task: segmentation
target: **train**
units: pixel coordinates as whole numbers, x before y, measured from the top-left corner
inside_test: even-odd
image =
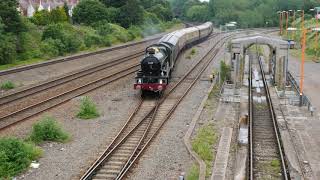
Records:
[[[142,98],[147,92],[159,93],[161,95],[168,85],[173,70],[177,59],[179,54],[182,50],[190,45],[198,42],[208,38],[213,31],[213,25],[210,21],[198,26],[186,28],[172,32],[162,37],[157,43],[147,47],[145,51],[145,55],[140,62],[140,68],[135,78],[134,89],[141,91]]]

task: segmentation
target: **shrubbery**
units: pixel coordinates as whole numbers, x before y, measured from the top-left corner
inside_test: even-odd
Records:
[[[84,97],[81,101],[80,109],[78,113],[77,112],[77,117],[81,119],[92,119],[100,116],[100,115],[97,109],[95,104],[94,103],[89,97]]]
[[[31,144],[27,143],[15,138],[1,138],[0,141],[0,179],[8,179],[20,173],[29,167],[30,163],[34,160],[35,160],[41,156],[42,152],[40,149]]]
[[[17,86],[11,81],[6,81],[2,83],[1,82],[0,88],[4,90],[8,90],[13,89]]]
[[[44,141],[49,141],[64,142],[68,140],[69,139],[69,135],[65,132],[63,131],[61,127],[54,118],[50,117],[46,117],[39,122],[33,125],[33,127],[32,132],[29,138],[32,142],[39,143],[43,142]]]
[[[74,9],[72,18],[68,16],[68,8],[66,3],[64,7],[56,8],[49,12],[45,10],[36,12],[32,18],[18,16],[16,0],[11,0],[7,3],[0,2],[0,65],[7,65],[2,67],[5,68],[20,64],[26,64],[65,55],[71,53],[75,53],[82,50],[109,46],[142,38],[146,36],[161,32],[173,26],[176,21],[168,22],[172,19],[172,14],[170,10],[170,4],[161,0],[154,0],[150,1],[144,0],[139,1],[137,0],[122,1],[116,0],[82,0]]]

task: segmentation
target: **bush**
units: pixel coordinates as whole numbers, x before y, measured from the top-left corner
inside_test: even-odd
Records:
[[[107,21],[103,20],[104,21],[100,21],[93,24],[92,27],[97,31],[99,35],[104,36],[106,36],[112,33],[113,31],[113,27],[112,29],[111,23],[110,25]]]
[[[31,144],[26,143],[18,139],[14,138],[4,138],[0,139],[0,179],[4,178],[5,179],[9,179],[9,177],[13,177],[27,169],[32,161],[35,160],[41,156],[42,152],[40,149]]]
[[[1,84],[1,89],[7,90],[14,89],[16,87],[14,83],[11,81],[6,81]]]
[[[115,37],[116,37],[117,40],[121,42],[125,42],[129,41],[129,36],[130,36],[126,29],[118,25],[114,24],[110,24],[112,29],[112,33],[111,35]]]
[[[64,54],[65,48],[64,44],[59,40],[58,39],[56,40],[50,38],[46,40],[41,43],[41,51],[44,57],[47,58],[55,57]]]
[[[84,97],[81,101],[80,110],[77,115],[78,118],[83,119],[92,119],[100,116],[97,110],[96,106],[93,102],[89,97]]]
[[[131,26],[128,30],[129,36],[129,40],[133,40],[137,38],[141,38],[142,36],[142,30],[137,26]]]
[[[48,26],[47,26],[44,31],[42,37],[43,40],[51,39],[55,40],[53,44],[56,45],[59,50],[59,55],[62,55],[66,53],[72,53],[76,52],[80,50],[84,47],[84,44],[82,38],[79,38],[74,27],[68,24],[52,24]]]
[[[98,46],[102,44],[104,44],[103,41],[102,37],[96,34],[86,34],[84,38],[84,40],[86,47],[90,48],[90,47],[94,46]]]
[[[60,39],[60,40],[64,38],[65,34],[65,30],[67,25],[63,24],[51,24],[46,27],[45,27],[44,31],[42,35],[42,40],[49,39],[49,38],[56,39]]]
[[[61,127],[54,118],[50,117],[46,117],[39,122],[33,125],[33,128],[30,136],[29,139],[30,140],[36,143],[41,143],[44,141],[45,141],[66,142],[69,138],[69,135],[65,132],[63,131]]]

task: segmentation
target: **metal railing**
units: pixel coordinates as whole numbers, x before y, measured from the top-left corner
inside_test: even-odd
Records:
[[[291,84],[298,95],[300,95],[300,89],[299,85],[291,73],[288,70],[287,75],[287,81]],[[303,93],[302,92],[302,96],[300,100],[300,105],[305,106],[307,106],[309,111],[311,110],[312,105],[310,99]]]

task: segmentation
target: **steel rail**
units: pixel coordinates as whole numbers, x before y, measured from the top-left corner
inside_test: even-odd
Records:
[[[183,81],[202,61],[199,61],[196,65],[187,72],[184,77],[180,79],[168,93],[168,94],[163,97],[157,104],[157,106],[152,109],[148,115],[150,115],[151,112],[153,112],[153,115],[150,121],[150,125],[154,118],[154,115],[157,111],[157,109],[161,103],[163,103],[166,98],[170,95],[170,93],[174,91]],[[106,158],[107,160],[107,156],[104,156],[102,160],[97,160],[82,177],[81,179],[87,179],[91,178],[95,170],[100,167]],[[144,138],[141,138],[138,144],[135,149],[134,153],[130,156],[129,161],[127,161],[127,163],[121,171],[121,172],[119,175],[126,172],[126,170],[130,168],[132,163],[129,166],[128,162],[130,162],[130,159],[136,159],[135,153],[136,155],[137,153],[138,147],[139,147],[144,139]],[[123,140],[125,140],[125,138],[128,138],[129,134],[131,134],[140,124],[144,119],[133,129],[131,130]],[[211,53],[214,48],[213,48],[202,58],[204,59]],[[148,131],[150,126],[148,124],[148,127],[145,132],[143,136],[144,137]],[[203,66],[206,68],[202,71],[201,71],[200,75],[198,75],[197,79],[201,76],[202,72],[207,68],[207,66]],[[168,113],[171,114],[177,106],[177,103],[174,108]],[[187,93],[185,93],[183,97],[178,101],[178,105],[182,99]],[[192,85],[190,86],[193,86],[196,81],[196,79]],[[188,88],[188,92],[189,92],[191,88]],[[208,64],[211,62],[210,60]],[[215,55],[217,53],[216,51]],[[129,120],[131,118],[130,116]],[[118,136],[120,134],[119,132]],[[117,138],[116,136],[115,140]],[[140,149],[139,152],[141,152]],[[95,163],[99,162],[98,163],[98,164]],[[118,145],[120,144],[119,142]]]
[[[253,180],[253,144],[252,132],[253,128],[253,104],[252,87],[252,61],[249,60],[249,76],[248,81],[249,79],[249,90],[248,88],[249,95],[249,99],[248,97],[249,103],[249,131],[248,135],[249,141],[249,169],[248,167],[249,175],[249,179],[252,180]]]
[[[120,173],[120,177],[116,179],[120,179],[124,178],[128,171],[132,166],[138,159],[142,153],[148,146],[156,135],[158,134],[165,123],[171,117],[173,113],[181,102],[194,86],[194,85],[199,79],[208,66],[212,61],[210,60],[204,67],[195,79],[190,85],[187,89],[175,104],[174,106],[169,112],[159,126],[151,136],[147,142],[142,146],[141,150],[139,150],[138,154],[134,153],[132,156],[132,157],[127,163],[125,168]],[[214,57],[215,56],[217,55],[219,51],[217,49],[214,53]],[[137,148],[138,150],[138,147]]]
[[[284,156],[285,158],[285,154],[284,152],[280,134],[279,127],[277,122],[276,117],[273,106],[271,96],[270,94],[268,85],[266,80],[265,73],[263,69],[263,65],[260,59],[259,60],[259,64],[262,76],[263,82],[267,96],[267,100],[269,107],[273,123],[273,127],[275,132],[277,143],[279,154],[280,154],[281,164],[282,173],[285,180],[288,180],[290,176],[287,170],[287,166]]]
[[[4,129],[19,122],[26,120],[26,119],[52,108],[65,102],[77,96],[80,96],[86,93],[90,92],[103,86],[110,83],[115,82],[115,81],[134,73],[138,70],[138,65],[134,65],[127,68],[126,68],[114,73],[107,76],[85,84],[73,89],[64,92],[49,98],[49,99],[44,100],[37,103],[16,111],[4,116],[0,117],[0,130]],[[89,87],[87,90],[67,98],[55,104],[34,113],[29,114],[22,118],[14,121],[4,122],[8,119],[14,116],[16,116],[20,113],[22,113],[30,109],[44,104],[50,101],[55,100],[62,97],[63,96],[68,95],[72,93],[85,87]],[[94,87],[90,87],[89,86],[94,84],[109,79],[111,80]],[[114,79],[110,79],[117,75],[120,75]]]
[[[106,68],[110,68],[113,66],[118,65],[125,62],[128,62],[128,60],[133,60],[143,55],[144,51],[140,51],[129,55],[117,58],[111,61],[106,62],[97,64],[98,65],[91,66],[80,70],[49,81],[32,86],[0,97],[0,106],[2,105],[6,105],[13,102],[17,100],[19,100],[27,96],[33,95],[39,92],[70,82],[77,79],[106,69]]]
[[[112,142],[99,158],[95,161],[81,178],[82,179],[91,179],[95,172],[102,164],[108,157],[116,147],[120,145],[122,141],[129,137],[129,133],[130,134],[148,117],[153,111],[153,115],[156,111],[156,107],[160,106],[159,105],[153,108],[132,130],[115,146],[114,145],[119,136],[122,134],[129,121],[133,119],[131,118],[136,114],[139,109],[141,105],[142,101],[141,100],[139,104],[137,107],[130,117],[129,118],[123,127],[119,132]],[[142,151],[140,149],[137,157],[135,154],[137,154],[136,150],[138,150],[138,146],[137,146],[134,152],[129,158],[134,160],[133,161],[129,160],[125,166],[127,166],[127,168],[122,169],[121,173],[122,173],[121,177],[124,177],[123,176],[136,160],[143,150],[147,147],[145,145],[142,149]],[[168,115],[171,116],[175,109],[187,93],[186,92],[182,98],[180,98],[180,99],[173,109],[172,108]],[[183,81],[182,77],[179,82],[170,90],[166,97],[177,87],[179,83]],[[187,77],[192,71],[192,69],[190,69],[190,71],[183,77]],[[198,75],[197,80],[203,72],[206,68],[204,68],[202,72]],[[157,104],[161,104],[165,99],[165,96],[164,98]],[[142,137],[139,142],[139,146],[140,145],[143,139]],[[192,84],[190,88],[188,88],[187,92],[189,92],[192,86]],[[213,38],[214,37],[210,36],[209,39]],[[192,83],[193,85],[196,81],[196,80]],[[211,60],[207,63],[210,64]],[[148,130],[148,128],[145,132],[145,134]],[[152,137],[152,139],[155,135],[155,133]],[[214,56],[215,56],[218,51],[217,51]],[[160,128],[156,131],[160,130]],[[200,62],[196,63],[199,64]],[[219,34],[221,33],[216,33]],[[150,142],[149,140],[148,143]]]

